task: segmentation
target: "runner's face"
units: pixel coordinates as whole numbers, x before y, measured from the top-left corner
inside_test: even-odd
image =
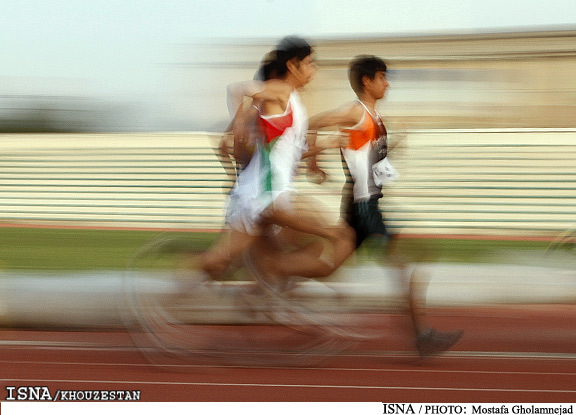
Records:
[[[386,91],[389,86],[386,76],[386,72],[380,71],[375,74],[374,79],[369,79],[368,77],[368,82],[366,84],[366,91],[370,93],[375,99],[380,99],[384,97]]]
[[[310,82],[316,72],[317,68],[317,64],[312,55],[309,55],[301,61],[294,67],[294,74],[298,80],[300,84],[299,86],[303,86]]]

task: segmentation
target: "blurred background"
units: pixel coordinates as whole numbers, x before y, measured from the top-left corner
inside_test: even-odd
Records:
[[[230,182],[212,151],[229,121],[226,100],[226,85],[252,78],[262,57],[283,36],[294,33],[308,38],[315,46],[319,72],[301,94],[310,114],[331,109],[355,98],[347,81],[347,64],[356,54],[375,54],[388,61],[391,89],[379,105],[392,139],[399,130],[410,133],[392,155],[402,178],[387,190],[386,210],[392,227],[413,234],[466,234],[550,237],[574,224],[576,155],[576,3],[567,0],[539,1],[395,1],[366,0],[361,7],[350,1],[298,0],[289,3],[271,0],[201,2],[180,0],[162,4],[151,0],[118,2],[26,1],[1,3],[0,50],[0,142],[3,161],[0,172],[0,221],[7,224],[57,224],[218,229],[222,224],[226,192]],[[331,176],[326,186],[320,187],[299,180],[300,189],[321,198],[337,219],[343,176],[337,151],[327,152],[321,163]]]
[[[98,2],[55,0],[40,2],[25,0],[0,4],[3,23],[0,28],[0,57],[0,132],[221,131],[226,125],[225,87],[228,83],[251,78],[262,56],[284,35],[299,34],[317,45],[317,56],[321,69],[305,97],[311,114],[351,98],[345,71],[349,59],[359,53],[375,53],[390,62],[392,87],[386,106],[386,115],[419,127],[573,127],[576,97],[575,56],[576,5],[569,0],[537,1],[412,0],[398,1],[366,0],[361,7],[347,0],[296,0],[288,3],[275,0],[232,1],[220,0],[213,2],[177,0],[164,4],[149,0],[116,2],[111,0]]]
[[[202,231],[193,235],[207,247],[223,223],[227,192],[232,184],[213,152],[229,121],[226,103],[226,85],[252,79],[262,57],[284,36],[297,33],[313,42],[320,71],[301,94],[310,114],[331,109],[355,98],[347,81],[347,63],[357,54],[375,54],[388,61],[390,88],[379,108],[387,123],[391,141],[399,144],[390,156],[401,177],[389,187],[381,205],[390,228],[413,241],[423,240],[433,254],[427,259],[442,262],[542,264],[540,255],[557,235],[574,227],[576,204],[576,3],[572,0],[429,0],[365,0],[360,3],[347,0],[221,0],[123,1],[22,0],[0,2],[0,208],[0,269],[69,270],[122,269],[136,248],[151,238],[152,230]],[[338,150],[325,153],[319,161],[330,177],[325,185],[317,186],[300,177],[296,184],[303,195],[320,201],[334,221],[338,219],[343,176]],[[32,284],[21,278],[12,278],[13,289],[5,285],[0,303],[9,304],[14,318],[21,303],[28,306],[36,301],[19,301],[15,293],[27,293]],[[540,300],[542,271],[538,268],[527,281],[525,268],[514,268],[522,284],[532,281],[530,294]],[[477,274],[496,276],[485,283],[490,296],[502,291],[501,281],[510,278],[481,267]],[[442,290],[468,273],[478,288],[474,273],[457,269]],[[105,278],[97,274],[77,278],[101,288]],[[573,284],[562,280],[557,289],[573,300]],[[509,295],[497,301],[523,300],[514,284]],[[112,292],[118,291],[116,270],[110,276]],[[398,143],[398,132],[407,132],[407,138]],[[573,257],[561,265],[573,269]],[[458,292],[451,298],[471,298]],[[528,248],[529,254],[513,255]],[[54,284],[57,293],[65,285]]]
[[[72,359],[72,375],[58,374],[63,379],[79,379],[79,374],[118,380],[99,389],[115,389],[136,376],[123,361],[108,368],[83,370],[77,365],[87,361],[101,362],[93,346],[100,344],[119,357],[129,338],[84,335],[92,328],[122,328],[139,306],[131,303],[133,287],[143,287],[144,297],[168,294],[164,284],[127,285],[123,276],[136,251],[159,234],[184,238],[199,250],[210,245],[222,229],[231,181],[214,152],[229,122],[225,88],[230,83],[252,79],[262,57],[285,35],[298,34],[314,44],[319,71],[301,95],[310,115],[336,107],[355,98],[347,79],[347,63],[358,54],[376,54],[388,62],[390,88],[378,108],[385,120],[394,149],[389,156],[401,177],[386,188],[380,206],[390,230],[400,235],[400,251],[422,277],[427,304],[442,327],[467,328],[462,350],[475,351],[472,375],[495,373],[499,379],[484,378],[493,403],[496,384],[510,392],[522,390],[510,378],[531,390],[550,388],[553,393],[575,391],[567,358],[573,362],[576,247],[576,0],[181,0],[0,0],[0,323],[1,345],[16,349],[36,343],[45,352],[54,346],[55,358],[38,353],[8,354],[1,348],[4,377],[39,383],[38,376],[53,376],[62,366],[23,365],[36,357],[45,363]],[[336,286],[367,310],[372,304],[399,304],[399,286],[394,278],[384,278],[369,246],[345,264],[333,278]],[[319,187],[300,174],[295,184],[305,202],[296,207],[318,209],[335,221],[339,219],[344,174],[338,149],[332,149],[319,156],[320,167],[328,173],[328,180]],[[229,308],[221,315],[233,323],[238,315],[239,277],[223,283],[225,297],[212,289],[203,299]],[[546,374],[555,379],[544,386],[516,369],[503,378],[501,352],[520,352],[532,376]],[[157,400],[169,399],[177,382],[155,382],[146,370],[138,368],[139,386],[157,389]],[[210,382],[222,375],[216,397],[245,396],[246,390],[230,395],[221,386],[230,384],[224,372],[210,370]],[[529,305],[517,313],[497,310],[484,314],[489,305]],[[74,328],[65,336],[43,337],[46,328]],[[3,328],[41,328],[35,338]],[[308,297],[319,299],[324,291],[303,283]],[[471,306],[469,313],[445,313],[443,307]],[[70,352],[83,338],[86,343],[84,358]],[[416,389],[437,393],[448,388],[413,388],[405,388],[411,398]],[[562,395],[529,395],[555,402]],[[185,398],[205,397],[205,386]],[[551,352],[534,365],[528,357]],[[532,308],[536,305],[564,304],[557,308]],[[456,389],[469,391],[459,376]],[[525,395],[514,395],[517,402],[531,402]],[[246,371],[237,380],[246,387]],[[137,269],[136,278],[150,275]],[[398,376],[383,376],[395,384]],[[192,385],[188,375],[181,385]],[[305,376],[299,386],[310,384]]]
[[[14,225],[212,230],[221,228],[230,181],[214,155],[214,148],[229,120],[226,102],[226,85],[252,78],[262,57],[283,35],[298,34],[314,43],[320,71],[301,94],[311,115],[355,99],[347,80],[347,64],[356,54],[375,54],[388,61],[390,88],[380,106],[393,142],[399,131],[409,133],[391,155],[401,178],[387,189],[382,208],[392,229],[405,234],[549,239],[575,225],[576,196],[576,2],[565,0],[539,1],[463,0],[417,1],[365,0],[361,6],[346,0],[175,1],[160,3],[150,0],[100,1],[26,0],[1,3],[0,84],[0,222],[6,230]],[[343,175],[337,150],[327,152],[320,160],[330,177],[323,187],[298,179],[297,187],[307,196],[319,198],[334,219],[338,219]],[[45,264],[34,254],[55,247],[51,242],[39,242],[34,249],[22,249],[32,240],[43,240],[18,230],[8,237],[23,263]],[[15,266],[5,247],[4,266]],[[73,237],[69,243],[77,249],[93,236],[78,244]],[[51,238],[60,244],[68,238],[57,234]]]

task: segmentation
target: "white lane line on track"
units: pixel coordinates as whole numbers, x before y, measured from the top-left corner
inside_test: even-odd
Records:
[[[576,353],[552,353],[530,352],[497,352],[475,351],[449,351],[433,358],[454,359],[472,359],[495,360],[576,360]],[[56,342],[0,341],[0,346],[9,349],[17,348],[18,350],[27,349],[50,350],[96,351],[113,352],[140,352],[135,346],[106,346],[95,344],[63,342],[61,343]],[[402,351],[393,351],[370,352],[350,354],[352,353],[344,353],[324,354],[321,356],[330,357],[371,358],[413,358],[418,356],[415,353]]]
[[[68,379],[31,379],[10,378],[6,379],[0,379],[0,382],[4,382],[65,383],[82,384],[80,383],[96,384],[146,385],[167,386],[200,386],[223,387],[255,387],[268,388],[272,387],[281,388],[302,388],[357,389],[398,390],[420,390],[443,391],[455,391],[464,392],[468,391],[483,392],[497,392],[546,393],[576,393],[576,390],[557,390],[535,389],[512,389],[490,388],[459,388],[437,387],[415,387],[393,386],[346,385],[297,384],[269,384],[247,383],[230,383],[208,382],[185,382],[141,381],[123,381],[115,380],[111,381]]]
[[[516,359],[539,360],[556,360],[560,359],[569,360],[576,360],[576,353],[553,353],[531,352],[496,352],[474,351],[451,351],[441,355],[442,357],[449,358],[457,358],[492,359],[511,359],[518,360]]]
[[[48,341],[26,340],[4,340],[0,342],[0,347],[22,347],[39,348],[48,347],[52,348],[63,347],[68,347],[81,349],[90,348],[113,348],[126,347],[135,348],[132,345],[116,346],[105,345],[101,343],[77,342],[68,342]]]
[[[170,365],[166,364],[160,365],[152,365],[148,363],[122,363],[82,362],[66,362],[40,361],[32,362],[20,360],[0,360],[0,363],[20,365],[39,365],[62,366],[92,366],[137,367],[195,369],[248,369],[305,371],[334,372],[369,372],[392,373],[428,373],[461,374],[498,375],[541,376],[576,376],[575,372],[529,372],[484,370],[418,369],[402,369],[335,367],[308,367],[286,366],[266,366],[232,365]]]
[[[148,363],[114,363],[92,362],[67,362],[45,361],[22,361],[0,360],[2,364],[32,365],[73,366],[98,366],[129,367],[150,367],[200,369],[251,369],[274,370],[308,371],[347,372],[370,372],[393,373],[432,373],[455,374],[493,374],[504,375],[565,376],[576,376],[576,372],[538,372],[530,371],[526,372],[516,371],[463,370],[423,369],[414,369],[410,368],[404,369],[374,368],[350,368],[328,367],[266,366],[234,365],[197,365],[181,364],[183,365],[172,364],[152,365]]]

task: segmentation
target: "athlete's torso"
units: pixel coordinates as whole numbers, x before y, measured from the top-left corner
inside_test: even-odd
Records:
[[[375,184],[372,168],[374,164],[386,157],[387,151],[387,132],[381,117],[377,111],[371,113],[365,105],[359,101],[364,107],[363,115],[360,121],[354,126],[347,128],[342,128],[341,131],[349,135],[349,142],[347,147],[342,150],[342,156],[349,171],[353,182],[353,197],[355,202],[369,199],[375,196],[381,196],[381,188]]]
[[[276,140],[281,139],[302,149],[305,149],[307,126],[307,115],[305,109],[300,100],[299,94],[294,90],[290,95],[285,111],[281,114],[269,115],[260,114],[259,121],[266,144],[270,144]]]

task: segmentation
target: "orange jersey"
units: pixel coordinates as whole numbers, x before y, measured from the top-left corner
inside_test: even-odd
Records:
[[[346,148],[342,149],[342,154],[348,170],[353,182],[353,189],[354,201],[358,201],[367,200],[374,196],[381,195],[381,188],[375,183],[372,170],[372,166],[381,160],[386,156],[387,150],[386,139],[387,133],[381,118],[378,113],[374,116],[362,102],[365,110],[361,120],[357,124],[352,127],[340,129],[342,132],[348,134],[349,138],[349,142]]]
[[[367,143],[375,140],[380,137],[380,129],[373,120],[366,110],[360,122],[354,126],[349,128],[342,128],[341,131],[348,134],[349,140],[347,148],[354,150],[358,150]]]

